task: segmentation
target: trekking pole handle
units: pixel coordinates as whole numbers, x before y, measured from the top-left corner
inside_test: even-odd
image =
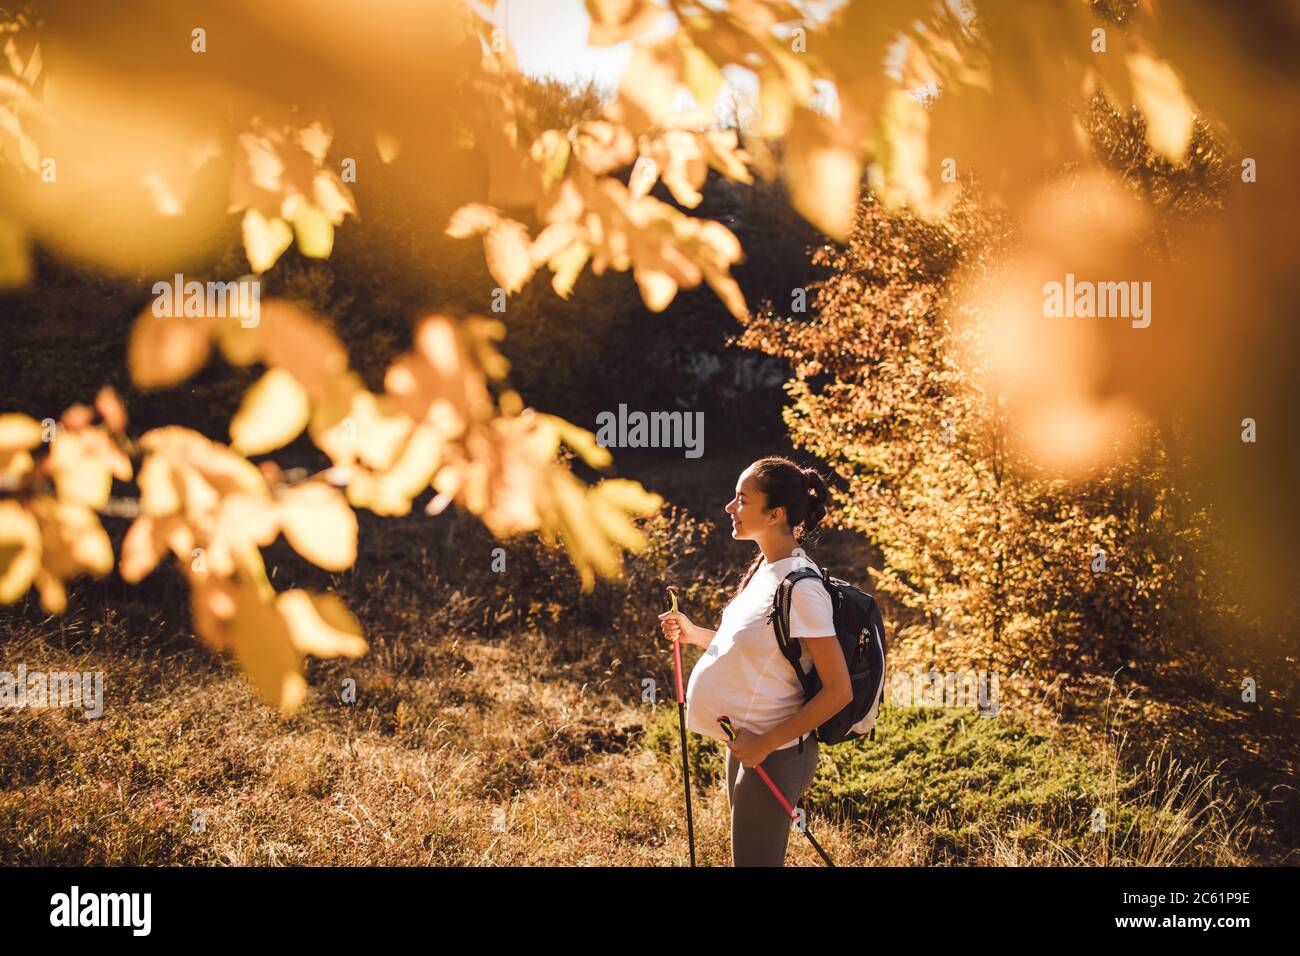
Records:
[[[735,740],[739,738],[730,722],[729,717],[725,716],[720,716],[717,720],[720,725],[730,740]]]
[[[673,639],[674,658],[677,699],[679,705],[684,703],[684,693],[682,681],[681,652],[681,636],[679,627],[678,636]],[[678,612],[678,589],[674,586],[667,587],[671,599],[673,612]]]
[[[795,810],[786,799],[779,789],[760,765],[755,765],[754,769],[767,785],[773,794],[778,800],[791,818],[797,820],[797,815]],[[738,738],[728,716],[720,716],[717,721],[732,742]]]

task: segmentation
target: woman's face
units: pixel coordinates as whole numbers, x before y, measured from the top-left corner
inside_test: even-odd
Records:
[[[773,515],[764,511],[765,497],[758,487],[750,469],[746,469],[741,475],[736,488],[735,495],[724,509],[732,518],[732,536],[738,540],[751,539],[771,526]]]

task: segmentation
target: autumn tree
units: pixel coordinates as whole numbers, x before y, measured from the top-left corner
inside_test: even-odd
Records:
[[[881,551],[876,583],[905,609],[901,659],[949,670],[987,666],[1012,682],[1006,688],[1038,696],[1062,673],[1129,665],[1149,671],[1171,662],[1186,674],[1261,660],[1259,621],[1233,595],[1246,566],[1224,546],[1222,518],[1207,504],[1185,457],[1185,423],[1130,415],[1123,439],[1087,474],[1043,464],[1030,454],[1022,420],[1010,414],[1000,381],[987,375],[991,320],[962,282],[991,287],[1018,280],[1007,262],[1043,237],[1020,229],[972,180],[940,222],[928,222],[905,210],[891,213],[870,192],[864,194],[850,243],[818,247],[812,261],[833,270],[830,277],[753,317],[739,343],[786,358],[793,372],[785,418],[794,444],[826,461],[844,481],[834,490],[842,526],[865,534]],[[1089,172],[1074,172],[1069,191],[1105,203],[1118,188],[1154,210],[1140,241],[1167,255],[1180,222],[1219,211],[1224,195],[1223,147],[1201,126],[1188,164],[1172,165],[1153,152],[1143,137],[1140,117],[1126,116],[1098,97],[1085,118],[1103,164],[1124,176],[1117,184]],[[1088,439],[1086,415],[1047,436],[1065,446]],[[1069,223],[1072,204],[1059,200],[1045,220]],[[1039,361],[1030,342],[1024,360]],[[1047,375],[1070,375],[1070,368],[1054,368]]]
[[[1066,164],[1096,165],[1077,117],[1096,92],[1141,113],[1145,141],[1172,165],[1185,162],[1199,102],[1278,170],[1297,138],[1293,111],[1262,107],[1258,88],[1292,92],[1290,67],[1230,37],[1277,28],[1264,14],[1195,1],[1164,17],[1150,4],[1023,0],[970,4],[906,0],[805,10],[777,0],[588,0],[591,45],[632,44],[625,76],[598,116],[556,116],[532,101],[494,6],[449,0],[375,7],[338,0],[237,1],[201,11],[152,0],[103,5],[41,0],[5,17],[0,104],[0,282],[33,282],[32,241],[96,269],[161,278],[202,270],[222,228],[237,221],[250,273],[215,278],[256,282],[293,246],[308,259],[332,256],[337,234],[361,216],[352,179],[387,164],[426,178],[468,154],[484,171],[481,193],[451,210],[423,209],[429,228],[481,246],[496,293],[509,297],[537,274],[567,298],[581,273],[628,273],[647,309],[661,312],[681,290],[707,286],[738,320],[749,310],[732,270],[745,253],[727,225],[695,215],[709,170],[738,183],[781,176],[797,211],[834,240],[850,237],[862,179],[886,205],[940,218],[957,193],[948,172],[978,170],[991,194],[1031,229],[1061,197],[1057,176]],[[123,403],[107,390],[46,423],[14,410],[0,420],[0,601],[14,602],[34,587],[46,609],[62,608],[67,579],[112,570],[133,581],[170,554],[192,586],[195,632],[212,647],[233,650],[270,701],[289,708],[302,698],[301,656],[359,653],[356,623],[327,596],[273,592],[259,549],[279,535],[321,567],[344,567],[354,557],[355,508],[400,515],[430,491],[429,512],[460,506],[500,536],[536,531],[565,545],[585,586],[618,573],[622,552],[645,544],[634,520],[658,509],[660,499],[631,481],[583,485],[558,458],[566,445],[598,469],[611,459],[584,428],[530,410],[508,380],[499,322],[442,308],[415,324],[411,345],[386,364],[381,385],[367,385],[329,325],[290,301],[206,308],[186,288],[170,311],[146,306],[129,339],[127,367],[141,390],[182,383],[213,358],[262,371],[220,439],[174,425],[132,435]],[[1288,382],[1281,348],[1254,352],[1197,321],[1158,358],[1089,332],[1088,347],[1124,359],[1114,380],[1126,404],[1159,406],[1213,355],[1254,415],[1278,422],[1281,390],[1251,384]],[[1250,304],[1290,274],[1295,221],[1261,188],[1238,205],[1255,218],[1228,217],[1181,261],[1151,267],[1173,302],[1189,276],[1214,275],[1214,294]],[[1015,350],[990,353],[1009,395],[1010,436],[1030,435],[1029,455],[1050,459],[1062,420],[1082,421],[1084,459],[1101,468],[1121,417],[1072,376],[1045,384],[1014,363]],[[1032,287],[1075,251],[1114,256],[1133,220],[1123,200],[1091,194],[1084,238],[1047,231],[1052,257],[1012,263],[1004,293]],[[1224,444],[1221,416],[1191,415],[1191,445],[1218,487],[1236,491],[1289,471],[1256,467],[1283,446],[1263,443],[1249,465]],[[713,122],[727,69],[747,70],[758,86],[744,135]],[[111,553],[99,524],[116,482],[135,485],[140,509],[120,558]],[[291,482],[268,456],[305,433],[332,465]],[[1257,507],[1228,511],[1238,535],[1274,549],[1283,539]],[[1242,320],[1255,343],[1277,313],[1261,305]],[[1048,340],[1044,358],[1071,366],[1073,339]],[[1195,320],[1231,300],[1182,303]],[[1024,318],[1025,300],[985,313]],[[1262,563],[1260,581],[1273,581],[1283,561]],[[1226,239],[1240,254],[1214,258]]]

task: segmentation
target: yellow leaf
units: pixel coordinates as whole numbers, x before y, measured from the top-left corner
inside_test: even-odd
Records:
[[[323,214],[332,225],[338,226],[347,214],[357,215],[355,200],[350,190],[334,172],[326,170],[319,170],[313,182],[313,190],[314,204]]]
[[[233,618],[230,623],[230,639],[236,657],[244,671],[267,702],[285,712],[296,710],[305,698],[306,684],[301,672],[301,656],[294,646],[288,624],[274,605],[262,598],[251,584],[242,584],[237,594]]]
[[[648,517],[654,515],[665,504],[662,496],[647,490],[636,481],[625,479],[607,479],[600,482],[593,491],[604,501],[626,512]]]
[[[172,468],[165,458],[157,454],[146,457],[141,467],[137,480],[141,493],[141,508],[146,515],[163,516],[173,514],[180,510],[181,505],[179,493]]]
[[[322,210],[316,206],[308,203],[301,203],[293,215],[293,224],[299,250],[303,255],[313,258],[328,258],[332,250],[334,227],[330,220]]]
[[[590,248],[585,242],[574,242],[550,260],[547,265],[553,272],[552,286],[555,292],[566,300],[571,294],[574,286],[590,255]]]
[[[871,187],[888,210],[895,210],[909,204],[924,216],[937,212],[939,207],[932,203],[932,191],[927,171],[929,116],[924,106],[904,90],[894,89],[887,94],[880,112],[877,152],[870,170]]]
[[[346,460],[350,454],[370,468],[385,469],[392,465],[414,425],[411,419],[402,413],[392,396],[375,394],[365,389],[358,389],[352,396],[349,415],[330,431],[321,436],[325,444],[317,443],[329,454],[333,448],[342,453],[332,458]]]
[[[116,391],[110,386],[102,386],[96,396],[95,407],[100,414],[107,429],[116,434],[120,434],[125,430],[127,421],[126,411]]]
[[[587,464],[599,468],[607,467],[612,461],[612,454],[607,448],[599,445],[593,433],[577,426],[560,417],[541,413],[535,413],[538,420],[555,428],[559,438],[580,455]]]
[[[590,512],[590,506],[585,489],[572,475],[564,474],[559,477],[554,488],[556,503],[560,510],[560,514],[546,524],[558,530],[571,560],[579,574],[582,591],[589,592],[594,587],[595,579],[593,568],[609,578],[617,573],[616,557],[602,532],[597,528]]]
[[[586,0],[586,7],[591,19],[588,41],[592,46],[608,46],[636,39],[651,30],[665,12],[664,8],[648,0]]]
[[[42,535],[42,566],[55,577],[65,580],[85,571],[97,577],[104,575],[112,569],[114,561],[111,543],[97,516],[89,507],[74,501],[63,501],[48,497],[38,497],[32,501],[31,509],[38,521]]]
[[[295,134],[299,145],[318,163],[323,162],[333,135],[326,129],[320,121],[316,121],[308,126],[298,129]]]
[[[60,498],[98,509],[103,507],[111,493],[112,475],[107,461],[95,453],[90,437],[81,433],[68,431],[61,433],[51,445],[49,463]]]
[[[186,379],[205,364],[210,353],[212,320],[204,316],[156,316],[151,307],[146,307],[132,328],[128,345],[128,367],[132,380],[138,387],[146,389],[170,387]]]
[[[303,386],[313,401],[326,401],[339,388],[348,400],[355,383],[346,377],[348,366],[347,351],[335,335],[322,321],[290,302],[278,298],[262,303],[260,331],[263,350],[262,359],[268,366],[285,368]]]
[[[49,614],[61,614],[66,608],[66,591],[62,583],[59,579],[42,568],[37,574],[35,582],[38,592],[42,608]]]
[[[692,43],[684,48],[684,81],[699,107],[711,109],[722,87],[724,79],[722,72],[709,55]]]
[[[278,499],[282,531],[290,545],[304,557],[326,570],[341,571],[355,563],[358,526],[356,516],[346,499],[338,490],[321,481],[311,481],[288,489]]]
[[[354,658],[364,654],[367,648],[359,623],[337,595],[331,593],[315,594],[296,589],[280,594],[276,600],[276,607],[287,624],[294,646],[299,652],[321,658],[329,658],[342,656]]]
[[[379,131],[375,135],[376,147],[382,161],[386,164],[391,164],[399,156],[401,144],[400,140],[389,134]]]
[[[765,71],[762,77],[758,95],[758,125],[757,134],[764,139],[775,139],[785,135],[790,127],[796,104],[793,92],[780,75],[773,71]]]
[[[280,530],[278,509],[270,502],[257,496],[237,492],[224,496],[221,503],[222,533],[227,540],[248,541],[260,546],[267,546],[274,541]]]
[[[646,491],[636,482],[620,479],[609,479],[598,484],[590,493],[593,515],[598,525],[612,541],[630,550],[639,550],[645,547],[647,540],[645,536],[628,518],[629,513],[649,516],[657,512],[664,502],[662,498]]]
[[[396,461],[390,469],[381,473],[363,475],[348,489],[350,502],[360,507],[365,507],[380,515],[404,515],[409,513],[412,499],[430,485],[433,475],[441,461],[442,441],[437,431],[423,422],[411,432]]]
[[[1134,96],[1147,124],[1148,139],[1152,148],[1172,162],[1179,162],[1185,154],[1193,132],[1194,112],[1176,72],[1168,62],[1156,59],[1144,53],[1132,53],[1127,59],[1133,83]]]
[[[261,273],[272,267],[293,240],[293,231],[283,219],[266,217],[259,210],[250,208],[245,213],[242,223],[243,240],[247,257],[254,271]]]
[[[646,306],[651,312],[661,312],[671,303],[677,291],[677,282],[669,275],[661,271],[639,268],[633,269],[633,274],[640,290]]]
[[[454,238],[466,238],[484,233],[493,227],[500,219],[499,213],[491,207],[480,203],[471,203],[457,209],[453,214],[445,233]]]
[[[522,288],[535,269],[529,253],[531,242],[527,228],[516,220],[502,219],[486,233],[483,240],[488,269],[494,279],[510,294]]]
[[[746,164],[750,158],[746,152],[738,148],[738,135],[736,130],[718,130],[702,133],[704,151],[709,165],[730,179],[746,183],[753,183],[753,178]]]
[[[132,523],[123,540],[119,572],[124,581],[134,584],[144,579],[156,568],[164,551],[156,533],[156,525],[152,517],[142,514]]]
[[[231,421],[230,430],[233,448],[246,455],[264,454],[291,442],[300,434],[308,422],[310,411],[307,393],[291,373],[282,368],[271,368],[245,393],[238,412]]]
[[[567,138],[558,130],[547,130],[535,141],[530,149],[530,155],[541,167],[542,190],[549,190],[563,178],[571,152],[571,146]]]
[[[617,98],[608,110],[608,114],[633,132],[638,134],[665,122],[671,113],[681,76],[683,63],[680,49],[672,41],[664,41],[654,45],[636,45],[621,80]]]
[[[0,415],[0,453],[31,449],[41,443],[43,431],[40,423],[23,413],[7,413]]]
[[[15,500],[0,500],[0,604],[12,603],[24,595],[30,587],[40,566],[41,550],[41,533],[35,517]]]
[[[574,223],[560,222],[547,227],[532,241],[529,251],[531,263],[535,267],[558,257],[574,242],[579,230]]]
[[[786,166],[786,180],[789,186],[793,205],[809,222],[837,241],[847,242],[855,220],[861,180],[861,162],[856,152],[847,146],[834,143],[827,129],[826,121],[807,111],[801,111],[787,141]]]
[[[652,150],[652,154],[662,170],[662,180],[677,201],[688,208],[696,208],[702,200],[700,189],[707,177],[708,166],[700,137],[693,133],[683,130],[669,130],[659,137]]]

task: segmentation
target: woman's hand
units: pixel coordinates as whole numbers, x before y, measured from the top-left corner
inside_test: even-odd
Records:
[[[658,616],[664,637],[670,640],[679,639],[687,643],[702,647],[701,639],[705,630],[694,624],[684,613],[678,611],[668,611]]]
[[[757,766],[775,749],[768,742],[765,736],[736,727],[737,739],[726,741],[727,745],[745,769]]]

